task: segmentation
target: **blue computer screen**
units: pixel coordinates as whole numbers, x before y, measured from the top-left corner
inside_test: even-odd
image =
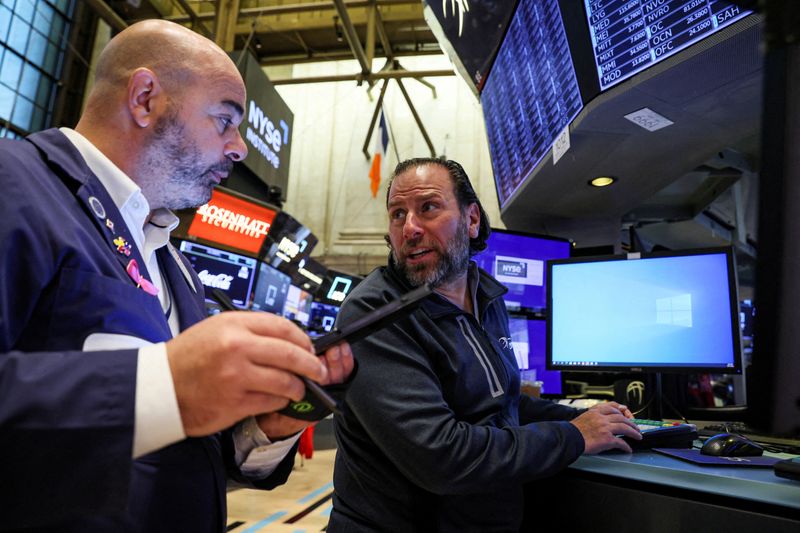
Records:
[[[600,87],[605,90],[746,16],[752,13],[728,1],[714,0],[664,0],[638,1],[604,0],[584,0]]]
[[[180,244],[180,250],[189,260],[204,286],[209,289],[216,288],[224,290],[236,306],[244,307],[248,301],[257,261],[255,259],[202,244],[183,240]]]
[[[502,230],[492,230],[485,250],[473,257],[477,264],[509,289],[504,297],[507,307],[511,310],[543,310],[546,304],[545,278],[546,274],[546,260],[566,258],[570,256],[571,244],[566,240]]]
[[[509,320],[509,327],[513,346],[518,365],[521,371],[527,371],[522,374],[534,379],[531,371],[535,372],[535,379],[542,382],[541,394],[552,394],[557,395],[562,393],[561,372],[546,369],[546,322],[542,320],[533,320],[522,317],[511,316]]]
[[[551,368],[592,370],[601,368],[691,368],[736,372],[740,370],[739,320],[730,250],[714,252],[627,259],[618,255],[614,260],[553,262],[549,266],[550,272],[548,329],[550,336],[548,359],[552,361]]]

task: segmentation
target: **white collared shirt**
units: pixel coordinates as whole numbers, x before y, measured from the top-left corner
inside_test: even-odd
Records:
[[[142,339],[129,336],[103,333],[89,335],[82,348],[87,351],[133,348],[138,348],[133,449],[133,458],[138,457],[179,441],[185,437],[168,361],[165,343],[152,344]],[[169,209],[159,208],[150,213],[150,207],[139,186],[81,134],[69,128],[59,129],[78,150],[88,166],[108,192],[119,211],[144,261],[152,282],[158,290],[158,296],[163,310],[171,308],[168,323],[173,337],[179,333],[179,325],[177,307],[170,304],[169,288],[164,285],[155,251],[169,243],[170,232],[180,223],[178,219]],[[237,449],[236,461],[250,475],[263,477],[271,473],[291,448],[300,435],[272,444],[251,418],[235,428],[234,441]]]

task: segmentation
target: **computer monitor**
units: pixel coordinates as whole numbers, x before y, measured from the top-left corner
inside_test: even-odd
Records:
[[[504,298],[507,306],[511,311],[524,310],[542,313],[546,305],[545,276],[545,261],[570,257],[571,244],[568,240],[555,237],[498,229],[493,229],[487,243],[487,249],[473,257],[477,264],[509,289]]]
[[[622,220],[655,215],[671,218],[694,216],[698,198],[687,191],[652,204],[652,211],[641,209],[657,193],[689,173],[711,171],[706,165],[722,153],[742,153],[748,162],[760,159],[753,154],[760,125],[761,84],[764,64],[761,45],[762,19],[727,1],[690,1],[604,2],[593,0],[553,0],[519,3],[481,96],[502,220],[507,227],[567,234],[586,245],[603,225],[609,231]],[[617,178],[612,187],[590,187],[586,183],[599,176]],[[524,24],[526,11],[537,10],[536,23]],[[585,220],[591,231],[576,227],[575,220]]]
[[[313,296],[310,292],[305,291],[294,285],[289,285],[282,313],[284,317],[297,322],[307,327],[309,323],[311,308],[313,301]]]
[[[482,92],[481,98],[498,198],[501,208],[509,202],[523,182],[549,153],[557,137],[584,107],[559,6],[558,0],[544,0],[537,2],[519,2]]]
[[[546,321],[541,319],[533,319],[512,315],[509,319],[509,327],[514,351],[519,369],[523,372],[523,376],[528,376],[532,379],[535,372],[535,380],[542,382],[541,394],[547,396],[562,395],[562,380],[560,371],[546,369]]]
[[[259,254],[259,258],[274,267],[288,274],[293,276],[299,267],[300,262],[307,258],[318,241],[316,237],[309,228],[284,211],[280,211],[275,217]]]
[[[314,301],[311,306],[308,328],[309,335],[313,337],[325,334],[331,332],[340,308],[339,306],[327,304],[319,301]]]
[[[223,290],[230,298],[235,305],[243,308],[247,306],[257,263],[256,259],[206,245],[188,241],[181,241],[179,246],[180,250],[189,260],[204,286],[208,289],[215,288]],[[213,305],[215,301],[207,296],[206,301]]]
[[[584,0],[585,13],[590,30],[593,56],[601,89],[605,90],[625,80],[743,18],[752,12],[722,0],[681,2],[630,2],[613,5],[609,2],[598,2],[594,0]]]
[[[737,292],[733,253],[730,247],[711,249],[624,255],[551,261],[548,265],[547,368],[555,370],[586,371],[623,371],[738,374],[742,372]]]
[[[259,267],[254,285],[251,309],[258,311],[262,311],[282,315],[285,304],[291,283],[291,278],[286,274],[281,272],[268,264],[261,262]]]

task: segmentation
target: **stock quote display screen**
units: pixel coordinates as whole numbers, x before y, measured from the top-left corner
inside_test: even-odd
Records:
[[[546,0],[538,2],[520,2],[481,95],[494,173],[500,205],[504,206],[523,181],[547,154],[558,135],[579,113],[583,105],[557,0]]]
[[[714,0],[584,0],[600,87],[605,90],[739,20],[752,13],[726,1]]]

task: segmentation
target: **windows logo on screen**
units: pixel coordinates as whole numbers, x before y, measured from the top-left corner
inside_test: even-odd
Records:
[[[677,326],[691,328],[692,326],[692,308],[691,293],[676,296],[656,299],[656,324]]]

